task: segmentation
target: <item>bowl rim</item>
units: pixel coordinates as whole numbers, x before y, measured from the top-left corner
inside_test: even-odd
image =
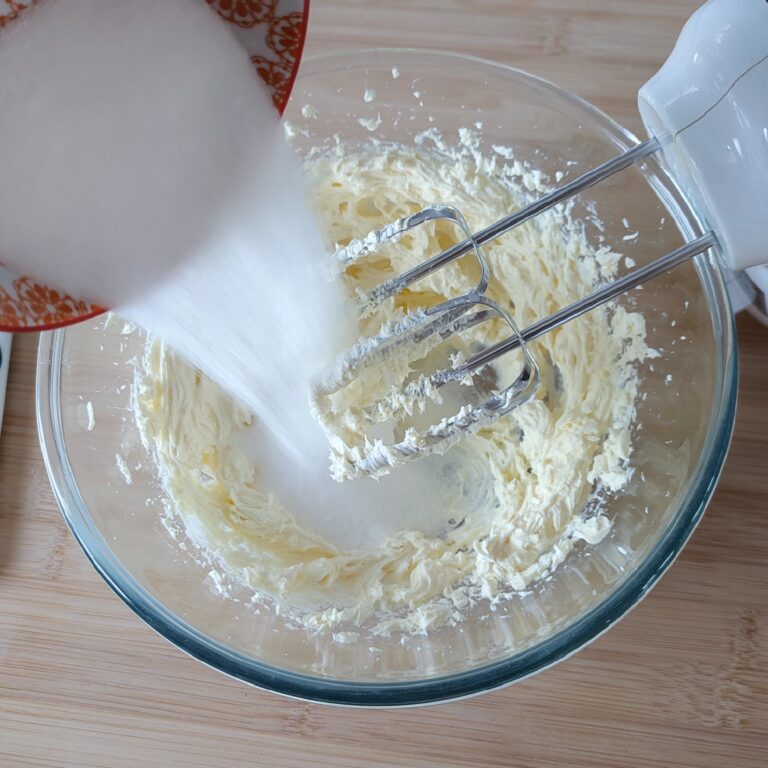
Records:
[[[91,563],[116,594],[146,623],[174,645],[205,664],[236,679],[289,697],[336,705],[363,707],[408,707],[468,698],[524,679],[571,656],[604,633],[645,597],[678,555],[700,521],[721,473],[733,431],[737,398],[738,366],[735,326],[721,269],[716,259],[701,256],[694,263],[709,304],[714,333],[722,338],[717,361],[719,388],[715,396],[701,461],[680,504],[680,512],[643,563],[603,603],[542,643],[513,656],[468,671],[437,678],[376,683],[332,679],[296,673],[251,659],[221,644],[176,617],[134,579],[114,555],[91,520],[70,465],[64,439],[59,398],[65,329],[41,333],[37,362],[36,395],[38,433],[48,476],[55,496],[70,529]],[[496,62],[464,54],[411,48],[368,48],[308,57],[306,66],[365,66],[373,55],[397,56],[401,67],[403,57],[413,56],[476,64],[517,80],[582,109],[605,129],[605,136],[621,151],[638,142],[636,137],[586,100],[530,73]],[[648,178],[658,193],[670,201],[675,182],[661,169]],[[687,239],[696,235],[702,224],[689,208],[675,219]]]

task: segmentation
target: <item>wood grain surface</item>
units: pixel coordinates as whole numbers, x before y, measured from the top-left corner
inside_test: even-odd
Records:
[[[685,552],[649,598],[618,626],[572,659],[524,683],[469,701],[418,710],[350,711],[285,700],[228,679],[184,655],[146,627],[115,597],[87,562],[66,527],[50,491],[37,442],[33,396],[36,336],[16,337],[0,451],[0,767],[134,768],[269,766],[410,766],[524,767],[607,766],[755,767],[768,765],[768,390],[768,331],[747,316],[739,318],[742,374],[739,416],[730,456],[714,501]],[[696,0],[314,0],[309,52],[375,45],[433,47],[476,54],[525,68],[579,93],[634,130],[641,130],[634,106],[636,90],[661,64],[685,19],[697,6]]]

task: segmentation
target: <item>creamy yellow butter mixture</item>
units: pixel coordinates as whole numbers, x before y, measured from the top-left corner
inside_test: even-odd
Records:
[[[595,492],[619,490],[629,477],[630,433],[638,387],[632,365],[648,356],[643,317],[615,306],[596,310],[528,345],[542,371],[542,384],[533,400],[463,441],[463,454],[488,469],[494,497],[490,516],[465,509],[463,522],[438,536],[405,529],[374,547],[344,551],[297,522],[260,483],[260,470],[238,439],[254,419],[205,377],[157,343],[150,345],[137,392],[137,413],[142,432],[158,464],[171,511],[195,531],[195,539],[227,577],[273,599],[305,625],[320,630],[371,623],[375,632],[420,631],[461,617],[473,600],[498,599],[545,576],[568,556],[578,539],[596,544],[611,526],[599,513],[585,520],[583,508]],[[545,180],[499,154],[484,158],[474,151],[446,154],[380,147],[368,152],[338,150],[334,155],[313,161],[309,167],[314,204],[331,242],[345,243],[431,202],[447,202],[459,208],[475,231],[519,207],[525,193],[540,192]],[[511,310],[521,328],[583,295],[617,270],[619,256],[606,248],[594,249],[562,208],[545,214],[484,248],[492,274],[489,295]],[[340,276],[351,298],[445,248],[459,237],[447,225],[417,229],[386,250],[362,259]],[[376,333],[383,322],[402,317],[406,311],[436,303],[469,280],[465,262],[442,269],[360,322],[360,336]],[[491,343],[507,333],[492,322],[478,332]]]

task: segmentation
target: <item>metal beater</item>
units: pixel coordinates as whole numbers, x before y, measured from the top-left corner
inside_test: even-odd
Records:
[[[509,337],[452,366],[408,382],[397,406],[375,405],[363,409],[359,419],[373,427],[410,415],[447,383],[466,381],[505,354],[519,348],[522,355],[520,371],[513,383],[478,405],[469,404],[425,429],[406,428],[394,442],[367,437],[362,444],[348,445],[334,432],[331,423],[322,423],[336,451],[344,457],[343,467],[335,470],[336,480],[386,472],[388,468],[432,452],[444,452],[462,437],[497,420],[533,397],[540,383],[540,372],[527,343],[712,248],[730,269],[742,269],[768,261],[768,239],[761,228],[768,215],[768,40],[763,31],[768,25],[768,4],[755,0],[710,0],[689,20],[664,68],[639,91],[639,110],[651,138],[475,234],[471,232],[459,210],[448,205],[431,205],[347,245],[336,253],[345,267],[415,228],[437,220],[448,220],[461,229],[466,239],[408,271],[375,287],[361,302],[361,312],[368,312],[423,278],[469,254],[479,262],[480,278],[473,290],[428,309],[415,311],[343,353],[314,389],[316,411],[322,414],[333,396],[356,379],[367,366],[385,365],[397,355],[418,349],[422,356],[453,335],[494,318],[509,326]],[[711,231],[519,331],[509,313],[485,294],[490,275],[481,247],[530,219],[660,151],[675,178]]]

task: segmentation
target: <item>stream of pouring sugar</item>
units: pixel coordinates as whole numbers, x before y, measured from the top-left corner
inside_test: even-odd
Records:
[[[298,459],[308,430],[316,430],[307,413],[307,382],[341,347],[342,301],[334,284],[321,274],[322,241],[305,204],[301,176],[264,87],[229,27],[199,0],[44,0],[2,31],[0,53],[0,250],[7,264],[72,294],[92,299],[147,328],[220,383],[261,418],[286,451]]]
[[[201,0],[43,0],[0,33],[0,249],[4,262],[18,271],[110,307],[159,336],[248,407],[259,419],[258,439],[250,440],[264,479],[299,520],[343,546],[357,546],[405,528],[438,529],[449,505],[428,468],[412,469],[385,483],[340,487],[328,478],[327,445],[308,408],[308,382],[351,339],[338,288],[321,273],[323,243],[305,204],[300,171],[287,146],[278,119],[249,60],[231,32]]]

